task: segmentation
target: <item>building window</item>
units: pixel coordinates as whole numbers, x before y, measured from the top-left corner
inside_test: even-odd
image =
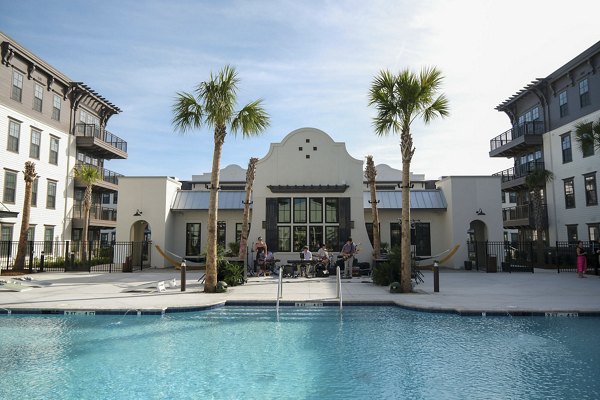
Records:
[[[278,250],[284,252],[291,252],[291,226],[278,226]]]
[[[227,247],[226,238],[226,222],[224,221],[217,221],[217,245],[222,247],[224,249],[228,248]]]
[[[560,117],[564,117],[568,115],[568,109],[567,94],[566,90],[559,93],[559,101]]]
[[[5,170],[4,183],[4,187],[3,202],[13,204],[15,203],[16,196],[16,192],[17,172]]]
[[[323,223],[323,198],[309,198],[309,223]]]
[[[431,255],[431,242],[430,227],[430,223],[417,222],[411,229],[411,244],[415,245],[415,256],[427,256]]]
[[[60,121],[61,103],[61,98],[58,94],[54,94],[53,98],[53,102],[52,119],[58,121]]]
[[[186,256],[196,257],[201,255],[201,223],[186,223]]]
[[[7,150],[13,152],[18,153],[19,151],[20,132],[20,128],[21,124],[13,120],[9,120],[8,134]]]
[[[325,223],[339,223],[339,199],[335,198],[326,198],[325,203]]]
[[[11,96],[12,99],[20,102],[22,101],[23,81],[23,75],[17,71],[13,70],[13,82]]]
[[[390,249],[392,249],[396,247],[400,247],[401,243],[401,233],[400,224],[398,223],[390,223]]]
[[[0,231],[0,257],[11,257],[12,253],[13,228],[13,225],[2,224]]]
[[[586,206],[593,206],[598,205],[597,187],[596,182],[596,172],[584,175],[584,180],[586,200]]]
[[[34,87],[34,94],[33,105],[33,109],[37,111],[42,112],[43,96],[43,89],[41,85],[35,82]]]
[[[41,131],[32,128],[31,133],[30,152],[29,157],[35,159],[39,159],[40,157]]]
[[[592,224],[588,224],[588,237],[589,241],[600,241],[600,224],[598,223],[590,223]]]
[[[567,178],[569,179],[564,179],[564,188],[565,204],[565,208],[569,209],[570,208],[575,208],[575,198],[574,183],[574,179],[572,178]]]
[[[303,246],[308,245],[308,234],[306,226],[293,226],[293,247],[292,251],[298,252],[302,251]]]
[[[277,198],[277,223],[291,223],[291,198]]]
[[[235,230],[236,228],[235,235],[235,241],[238,245],[241,241],[241,237],[243,224],[241,223],[236,223],[236,225]]]
[[[580,107],[584,107],[590,104],[590,98],[589,91],[588,80],[587,78],[582,80],[579,83],[579,87]]]
[[[561,141],[562,157],[563,163],[568,163],[572,161],[572,154],[571,137],[570,133],[565,134],[561,135]]]
[[[44,253],[45,255],[49,255],[53,253],[53,248],[54,230],[54,226],[45,226],[44,233]]]
[[[103,193],[102,196],[102,204],[110,204],[110,193]]]
[[[113,195],[113,204],[117,204],[118,200],[118,192],[114,192]]]
[[[509,192],[509,203],[517,203],[517,192]]]
[[[38,184],[39,178],[36,177],[32,183],[31,203],[32,208],[37,206]]]
[[[294,210],[293,215],[294,223],[307,223],[307,198],[294,198],[293,204],[294,206]]]
[[[56,205],[56,204],[57,182],[55,181],[48,180],[47,185],[47,193],[46,208],[51,209],[55,209]]]
[[[575,225],[566,225],[567,233],[567,240],[572,243],[578,241],[577,224],[573,224]]]
[[[59,142],[59,139],[51,136],[50,139],[50,148],[49,159],[49,163],[56,165],[58,165]]]

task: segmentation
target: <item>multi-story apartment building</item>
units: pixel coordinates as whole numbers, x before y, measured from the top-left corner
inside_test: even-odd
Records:
[[[100,230],[116,228],[116,207],[104,207],[102,201],[107,193],[111,199],[116,198],[119,174],[104,168],[105,160],[127,158],[127,143],[105,129],[109,118],[121,110],[83,83],[74,81],[0,31],[1,64],[0,69],[0,199],[2,212],[0,216],[0,240],[6,242],[18,240],[21,223],[25,186],[22,173],[26,161],[34,161],[38,176],[33,185],[29,234],[29,239],[38,241],[67,240],[80,240],[83,226],[82,200],[85,186],[74,177],[74,167],[83,164],[92,165],[99,170],[101,178],[93,187],[93,203],[89,222],[90,240],[100,240]]]
[[[536,170],[547,170],[553,173],[553,179],[547,183],[543,191],[544,207],[544,240],[550,243],[557,241],[598,240],[600,227],[600,208],[598,204],[597,181],[600,168],[600,156],[593,147],[581,148],[576,140],[575,132],[579,124],[597,122],[600,118],[600,41],[545,78],[537,79],[496,107],[498,111],[506,112],[512,127],[490,141],[490,157],[505,157],[513,159],[513,166],[496,174],[502,177],[501,190],[508,193],[516,202],[515,206],[504,208],[503,223],[505,229],[517,229],[520,241],[536,239],[530,190],[526,184],[526,177]]]

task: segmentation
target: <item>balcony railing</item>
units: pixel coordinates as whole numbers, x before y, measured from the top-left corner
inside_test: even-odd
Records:
[[[544,170],[545,166],[543,161],[531,161],[524,164],[501,171],[492,175],[497,176],[501,176],[501,182],[507,182],[524,177],[526,177],[533,172],[539,170]]]
[[[90,220],[94,220],[111,221],[115,222],[117,219],[117,210],[113,208],[104,207],[100,205],[93,205],[90,209]],[[83,219],[84,211],[83,204],[78,202],[74,204],[73,211],[73,218],[78,219]]]
[[[101,128],[97,125],[93,124],[77,123],[77,135],[79,136],[94,137],[124,152],[127,152],[127,142],[115,135],[106,130]]]
[[[544,121],[530,121],[516,126],[504,132],[498,136],[490,140],[490,151],[495,150],[507,144],[520,137],[528,135],[539,135],[543,134],[545,130]]]
[[[535,213],[532,204],[526,204],[502,209],[504,225],[511,225],[511,223],[522,226],[528,226],[535,227]],[[542,227],[547,227],[547,205],[543,203],[542,208]]]
[[[76,164],[76,168],[78,168],[83,165],[85,165],[90,166],[96,168],[99,172],[103,181],[109,183],[116,185],[118,185],[118,181],[119,177],[122,177],[123,175],[107,169],[96,166],[92,164],[77,162]]]

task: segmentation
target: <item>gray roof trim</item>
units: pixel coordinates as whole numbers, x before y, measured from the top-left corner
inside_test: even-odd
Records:
[[[410,190],[410,209],[438,209],[443,210],[447,209],[447,203],[442,191],[438,190]],[[402,191],[376,191],[376,197],[379,202],[377,205],[378,209],[402,209]],[[363,192],[363,207],[371,209],[370,198],[370,192]]]
[[[210,192],[206,191],[191,191],[179,190],[176,195],[170,210],[208,210],[210,197]],[[245,191],[220,191],[218,197],[218,209],[223,210],[229,209],[238,210],[236,209],[243,210],[244,206],[242,202],[245,198]]]

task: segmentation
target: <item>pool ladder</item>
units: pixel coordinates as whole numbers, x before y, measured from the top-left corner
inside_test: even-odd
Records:
[[[341,271],[339,265],[336,268],[336,296],[339,300],[339,307],[341,311],[343,307],[343,301],[341,279]],[[283,291],[283,274],[280,268],[280,272],[278,276],[277,298],[276,299],[276,309],[278,315],[279,313],[279,304],[282,297]]]

